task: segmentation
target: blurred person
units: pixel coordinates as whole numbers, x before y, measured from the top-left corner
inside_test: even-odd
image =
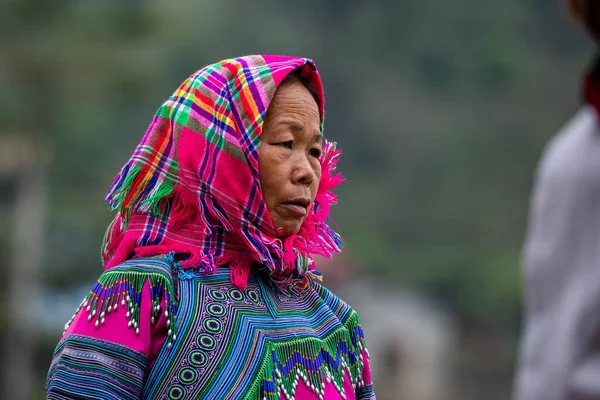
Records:
[[[600,399],[600,127],[599,123],[600,101],[600,63],[598,60],[586,75],[584,82],[584,105],[548,145],[539,165],[532,200],[531,218],[524,250],[525,322],[516,377],[515,396],[517,400],[585,400]],[[594,39],[600,41],[600,2],[596,0],[572,0],[568,3],[574,16],[581,21]]]
[[[106,232],[102,250],[104,272],[67,325],[56,349],[47,378],[47,399],[375,399],[364,335],[356,312],[320,284],[311,253],[328,257],[341,250],[341,237],[327,225],[330,206],[338,200],[330,190],[343,180],[336,170],[339,151],[322,137],[324,106],[322,83],[314,62],[308,59],[280,56],[251,56],[217,62],[196,72],[161,106],[129,162],[116,177],[105,199],[118,213]]]

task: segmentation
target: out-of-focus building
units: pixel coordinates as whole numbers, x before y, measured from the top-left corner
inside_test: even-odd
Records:
[[[1,197],[8,200],[12,218],[6,221],[10,234],[8,240],[9,256],[1,258],[10,266],[4,271],[6,292],[0,308],[4,308],[2,313],[8,321],[3,337],[0,397],[4,399],[30,399],[35,388],[34,357],[39,338],[39,332],[29,310],[40,289],[40,279],[45,241],[46,199],[47,185],[45,171],[49,156],[45,146],[35,139],[19,133],[3,132],[0,136],[0,179],[3,187],[10,187],[12,194]]]

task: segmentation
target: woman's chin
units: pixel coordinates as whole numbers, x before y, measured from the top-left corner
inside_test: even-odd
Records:
[[[287,221],[279,225],[279,228],[276,229],[277,236],[280,238],[284,238],[297,234],[300,230],[300,226],[301,228],[302,221],[299,222],[295,221]]]

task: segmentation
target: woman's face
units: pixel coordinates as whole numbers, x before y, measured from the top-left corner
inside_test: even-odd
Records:
[[[259,152],[259,174],[262,193],[275,228],[279,237],[286,237],[297,233],[311,208],[316,195],[321,175],[321,167],[318,159],[322,151],[323,137],[320,132],[320,118],[318,106],[308,89],[301,82],[290,82],[282,85],[278,88],[268,109],[263,127]]]

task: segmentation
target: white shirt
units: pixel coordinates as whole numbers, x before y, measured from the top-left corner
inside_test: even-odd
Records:
[[[532,200],[529,227],[524,249],[525,313],[525,327],[521,345],[515,392],[517,400],[584,400],[600,399],[600,130],[595,110],[590,106],[584,106],[550,142],[539,165]]]

